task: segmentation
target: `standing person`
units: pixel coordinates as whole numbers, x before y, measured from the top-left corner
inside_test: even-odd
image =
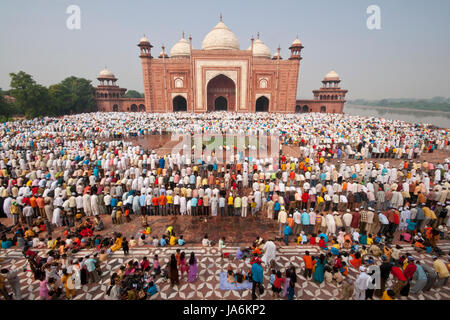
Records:
[[[320,259],[316,259],[316,264],[313,279],[315,283],[321,284],[324,280],[324,269],[326,262],[325,255],[323,254],[321,254],[319,258]]]
[[[360,269],[360,273],[355,282],[354,296],[354,300],[365,300],[366,292],[367,288],[368,289],[371,278],[366,272],[366,267],[362,266],[358,269]]]
[[[286,246],[289,246],[289,236],[292,232],[290,226],[286,223],[285,227],[284,228],[284,242]]]
[[[256,295],[256,289],[258,289],[259,293],[261,292],[263,284],[263,269],[261,265],[261,261],[259,259],[254,263],[253,263],[251,268],[252,284],[252,300],[256,300],[257,296]]]
[[[20,280],[18,276],[18,271],[14,270],[2,269],[1,272],[3,275],[7,280],[10,287],[11,287],[14,294],[14,299],[17,300],[22,300],[22,297],[20,285]]]
[[[11,297],[7,290],[5,285],[6,279],[1,273],[0,275],[0,292],[3,296],[5,300],[11,300]]]
[[[168,267],[170,283],[172,287],[176,284],[178,285],[179,281],[178,268],[177,261],[175,255],[176,254],[172,254],[170,259]]]
[[[272,239],[269,239],[264,245],[263,250],[264,254],[261,259],[268,267],[273,267],[271,266],[275,263],[276,253],[276,246]]]
[[[436,284],[437,289],[438,288],[446,286],[449,276],[450,276],[449,271],[444,261],[443,261],[436,256],[433,256],[432,258],[434,262],[433,261],[433,266],[438,276],[438,280]]]
[[[305,255],[303,257],[304,264],[305,264],[304,268],[304,273],[303,275],[305,278],[307,280],[312,277],[312,272],[314,263],[312,258],[310,255],[309,251],[305,251]]]
[[[432,266],[426,265],[428,264],[423,263],[421,265],[426,274],[427,278],[427,282],[425,286],[422,290],[423,292],[427,292],[428,291],[433,287],[434,287],[437,277],[437,273]]]
[[[124,255],[128,255],[129,253],[129,243],[127,239],[125,238],[127,237],[124,237],[122,243],[122,248],[124,252]]]
[[[198,269],[197,264],[197,260],[195,257],[195,256],[194,252],[191,252],[189,262],[188,278],[188,282],[195,282],[197,279],[197,273]]]
[[[186,260],[185,254],[184,250],[183,252],[181,252],[179,260],[180,271],[181,273],[181,279],[183,276],[185,272],[188,277],[188,264]]]
[[[387,279],[388,281],[391,272],[392,266],[392,264],[384,254],[382,257],[381,255],[382,263],[380,267],[380,288],[375,290],[375,295],[380,298],[381,298],[385,290]]]
[[[65,290],[67,300],[68,299],[72,299],[75,297],[75,293],[74,284],[71,277],[72,275],[72,273],[68,274],[67,269],[63,269],[63,275],[61,279],[62,284],[63,283]]]
[[[404,287],[405,287],[407,283],[407,279],[404,275],[402,269],[398,266],[400,265],[396,265],[392,267],[391,273],[394,277],[395,281],[392,289],[396,297],[400,292]]]
[[[39,295],[42,300],[48,300],[50,299],[48,286],[47,285],[47,280],[45,276],[46,275],[42,275],[40,279],[40,290]]]
[[[88,275],[89,278],[92,283],[97,283],[100,279],[99,274],[98,276],[96,265],[96,261],[93,257],[89,256],[83,263],[83,265],[85,265],[87,269]]]
[[[279,234],[281,237],[283,230],[283,228],[287,221],[287,214],[284,208],[284,206],[282,206],[280,211],[278,215],[279,230]]]
[[[417,267],[414,260],[414,257],[410,256],[408,256],[407,261],[407,265],[404,271],[405,278],[407,279],[407,284],[403,289],[401,293],[402,295],[407,296],[408,296],[410,288],[410,283],[417,269]]]
[[[410,289],[410,293],[413,294],[417,294],[424,289],[427,283],[427,276],[425,271],[424,270],[420,261],[416,261],[416,270],[414,274],[414,277],[415,281],[414,286]]]

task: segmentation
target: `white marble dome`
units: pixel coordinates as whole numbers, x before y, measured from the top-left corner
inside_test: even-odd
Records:
[[[149,43],[149,39],[145,36],[144,36],[140,39],[139,43]]]
[[[275,59],[279,57],[280,57],[281,60],[281,56],[278,51],[274,53],[273,58]]]
[[[271,53],[269,47],[266,46],[260,39],[256,39],[253,44],[253,51],[252,53],[254,57],[270,58],[271,57]],[[251,45],[250,47],[246,50],[251,50]]]
[[[221,21],[204,37],[202,44],[202,50],[240,50],[240,46],[239,42],[237,38],[231,30]]]
[[[291,46],[296,46],[300,45],[301,47],[302,43],[301,42],[297,37],[293,42]]]
[[[190,43],[183,37],[173,46],[170,52],[170,56],[173,57],[189,57],[190,55]]]
[[[339,80],[339,75],[333,70],[332,70],[325,76],[324,80],[336,81]]]
[[[113,78],[115,77],[113,73],[109,70],[106,68],[101,71],[100,70],[99,77],[106,77]]]

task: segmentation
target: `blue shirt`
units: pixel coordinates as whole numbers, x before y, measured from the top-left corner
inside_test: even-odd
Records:
[[[154,286],[152,286],[147,289],[147,293],[151,296],[158,292],[157,288],[155,284],[152,285]]]
[[[195,179],[196,181],[195,175],[192,174],[189,179],[190,179],[189,182],[191,184],[195,184]]]
[[[280,203],[279,202],[275,202],[274,207],[274,211],[280,211],[281,207]]]
[[[307,212],[303,212],[301,216],[301,221],[303,225],[309,225],[310,219],[309,214]]]
[[[146,196],[144,195],[140,195],[139,200],[139,204],[141,207],[145,206],[146,202]]]
[[[255,282],[263,283],[263,270],[262,266],[257,263],[253,263],[251,270],[252,276],[252,280]]]
[[[115,198],[112,198],[111,201],[111,203],[110,203],[112,207],[116,207],[118,202],[119,201]]]
[[[162,157],[159,161],[159,164],[160,168],[164,169],[165,163],[164,157],[163,159]]]
[[[425,272],[422,266],[417,264],[416,265],[416,272],[414,274],[414,278],[417,280],[427,280],[427,277]]]
[[[198,199],[196,198],[192,198],[191,201],[191,207],[196,207],[198,202]]]
[[[88,259],[83,263],[86,265],[87,269],[87,271],[90,272],[94,271],[96,268],[95,263],[96,261],[94,259],[90,258]]]
[[[185,244],[185,240],[183,239],[178,239],[178,245],[184,245]]]
[[[161,239],[159,244],[161,245],[159,246],[165,246],[166,244],[166,240],[165,239]]]
[[[290,235],[291,233],[291,227],[290,229],[289,225],[286,225],[284,229],[284,235]]]

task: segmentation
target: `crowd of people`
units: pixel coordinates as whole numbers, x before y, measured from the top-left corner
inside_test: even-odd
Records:
[[[0,123],[0,216],[8,218],[0,230],[2,249],[18,246],[26,252],[36,248],[55,249],[62,259],[66,249],[75,252],[84,248],[97,248],[100,255],[137,245],[184,245],[183,237],[176,238],[172,231],[160,238],[150,230],[149,217],[174,215],[213,216],[216,222],[223,216],[239,216],[243,218],[271,219],[279,223],[278,234],[286,243],[316,244],[325,251],[331,244],[334,258],[335,250],[346,250],[355,257],[365,245],[367,250],[380,244],[383,250],[400,239],[425,252],[440,256],[439,241],[448,237],[450,197],[450,159],[430,160],[437,151],[448,152],[449,130],[384,119],[322,114],[283,115],[277,114],[242,114],[218,112],[203,114],[98,113]],[[214,134],[244,136],[255,135],[280,137],[280,150],[272,150],[267,157],[257,158],[245,153],[227,154],[225,163],[213,152],[186,154],[176,151],[160,155],[157,151],[143,148],[127,138],[163,134]],[[112,238],[102,237],[97,233],[105,229],[103,220],[110,215],[112,223],[118,227],[140,217],[144,230],[131,239],[116,235]],[[28,253],[27,258],[36,270],[59,270],[62,275],[59,280],[63,284],[64,270],[70,294],[72,269],[58,260],[58,266],[51,260],[40,266]],[[130,267],[139,275],[141,298],[148,287],[153,288],[153,276],[134,261]],[[335,264],[324,263],[326,256],[315,259],[315,270],[324,270],[324,277],[340,277]],[[89,279],[97,281],[100,273],[97,257],[90,257],[76,263],[89,267]],[[130,280],[120,276],[112,281],[111,291],[117,295],[117,287]],[[299,150],[294,154],[283,154],[283,146],[296,146]],[[47,274],[45,287],[58,287],[50,279]],[[279,288],[280,278],[275,270],[275,288]],[[227,144],[216,148],[234,151]],[[255,148],[249,141],[244,150]]]

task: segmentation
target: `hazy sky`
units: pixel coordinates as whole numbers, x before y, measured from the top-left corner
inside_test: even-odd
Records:
[[[168,51],[180,38],[183,30],[192,36],[194,48],[200,48],[203,38],[217,23],[221,12],[225,24],[236,34],[242,50],[250,46],[250,37],[260,31],[262,41],[274,52],[279,44],[283,59],[289,56],[289,46],[298,34],[304,46],[300,71],[298,97],[312,98],[312,90],[318,88],[325,74],[333,68],[342,78],[341,86],[349,90],[348,99],[362,98],[373,99],[405,97],[409,98],[450,97],[450,36],[450,0],[423,1],[419,0],[347,0],[343,1],[269,0],[167,0],[163,1],[141,0],[130,1],[102,0],[0,0],[0,87],[8,90],[10,81],[9,73],[22,70],[33,75],[36,81],[47,86],[71,75],[90,79],[97,85],[96,75],[106,65],[119,78],[118,85],[143,92],[142,73],[137,44],[144,32],[154,46],[152,54],[157,57],[163,43]],[[81,7],[81,30],[69,30],[66,26],[67,15],[66,10],[71,3]],[[381,7],[381,30],[369,30],[366,25],[368,6],[374,4]]]

